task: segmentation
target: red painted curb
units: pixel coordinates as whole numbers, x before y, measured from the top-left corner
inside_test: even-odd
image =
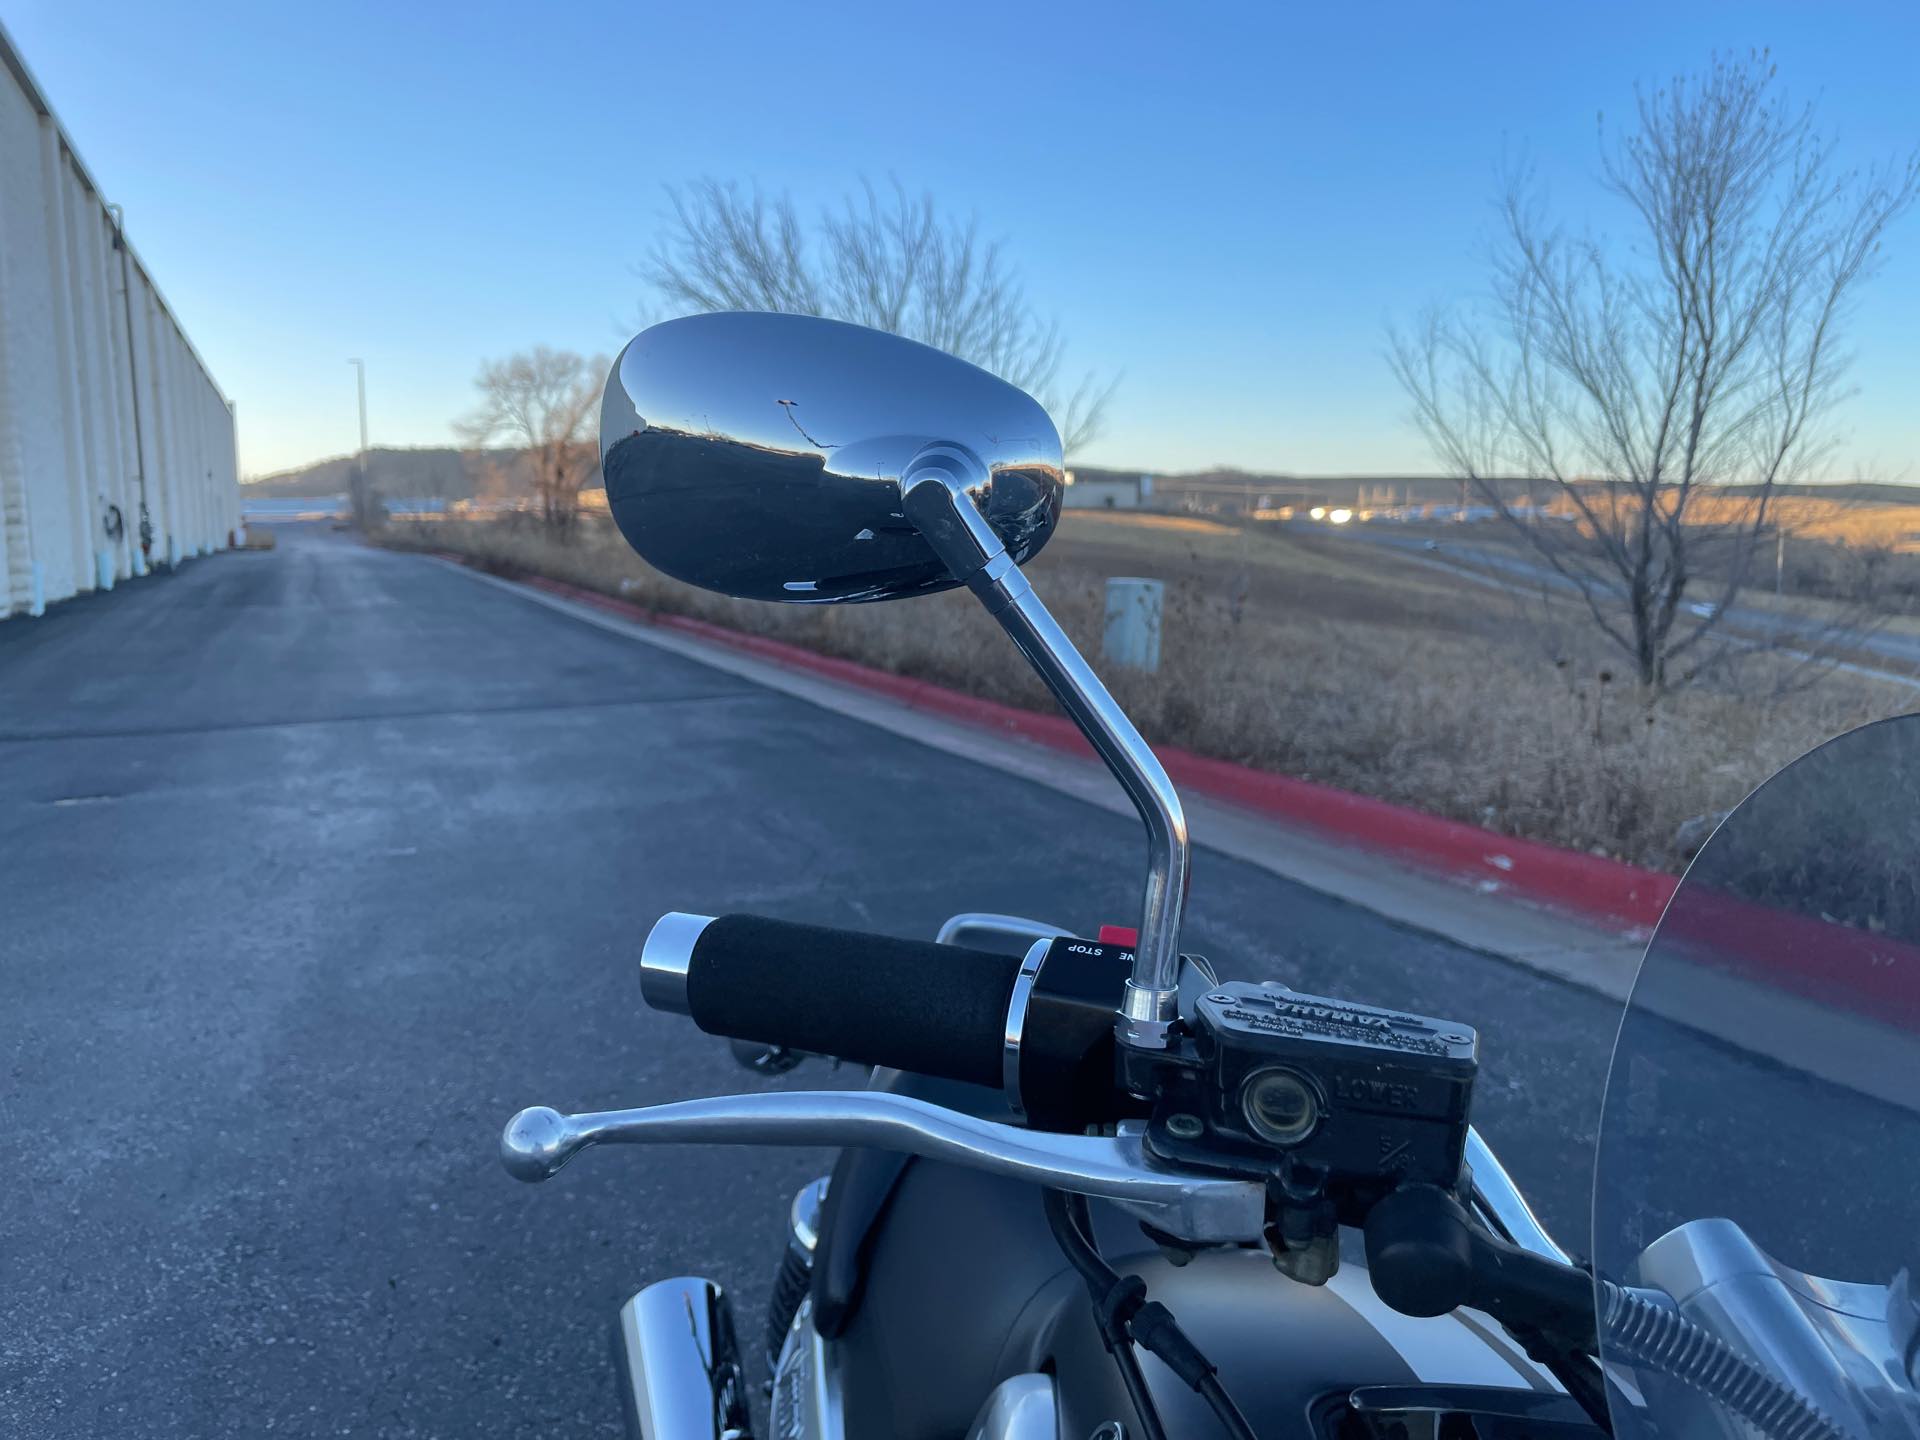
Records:
[[[1823,1006],[1845,1008],[1887,1027],[1915,1034],[1920,1026],[1920,948],[1898,939],[1745,900],[1696,883],[1664,918],[1660,946],[1677,948],[1689,959]]]
[[[1362,795],[1164,746],[1154,748],[1172,780],[1189,790],[1389,854],[1485,890],[1505,894],[1618,927],[1653,928],[1677,886],[1677,877],[1621,862],[1496,833]],[[1091,747],[1067,717],[1035,713],[960,693],[925,680],[899,675],[694,618],[651,611],[627,601],[544,577],[516,574],[520,582],[631,619],[682,632],[778,663],[847,683],[927,711],[989,729],[1012,733],[1058,750],[1092,757]]]

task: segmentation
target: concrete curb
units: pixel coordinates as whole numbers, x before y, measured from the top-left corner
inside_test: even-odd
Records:
[[[1498,893],[1598,923],[1609,929],[1652,929],[1678,884],[1676,877],[1625,863],[1508,836],[1338,789],[1164,746],[1154,747],[1174,782],[1194,792],[1417,865],[1484,893]],[[1039,714],[957,692],[949,688],[697,619],[667,614],[547,577],[518,573],[516,582],[637,622],[671,630],[869,691],[914,708],[1090,759],[1093,751],[1075,726],[1064,716]],[[475,568],[459,554],[438,552],[441,559]]]

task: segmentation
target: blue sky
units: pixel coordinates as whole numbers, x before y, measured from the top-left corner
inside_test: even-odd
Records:
[[[1569,215],[1595,214],[1595,115],[1625,116],[1636,82],[1703,66],[1713,51],[1770,45],[1794,94],[1814,98],[1851,155],[1876,159],[1920,143],[1920,5],[1864,4],[1419,4],[1141,8],[1109,4],[640,4],[108,4],[87,0],[0,0],[5,22],[240,415],[243,471],[255,474],[355,447],[352,355],[366,356],[375,443],[447,443],[480,359],[537,343],[611,352],[644,298],[635,269],[658,228],[664,185],[708,174],[790,190],[808,206],[890,173],[1004,238],[1035,296],[1070,336],[1072,364],[1124,373],[1106,434],[1079,459],[1166,471],[1211,464],[1349,474],[1433,468],[1381,357],[1384,324],[1481,290],[1491,196],[1502,154],[1528,153]],[[1851,331],[1858,358],[1843,469],[1920,482],[1920,218],[1907,219]]]

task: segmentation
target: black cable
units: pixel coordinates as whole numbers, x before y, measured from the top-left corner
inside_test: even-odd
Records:
[[[1539,1331],[1505,1325],[1506,1332],[1520,1343],[1528,1357],[1547,1370],[1561,1385],[1568,1395],[1578,1403],[1601,1433],[1610,1436],[1614,1434],[1603,1374],[1596,1359],[1580,1351],[1568,1350]]]
[[[1610,1406],[1606,1396],[1604,1375],[1597,1361],[1592,1357],[1575,1354],[1568,1354],[1546,1362],[1546,1367],[1584,1410],[1603,1434],[1610,1436],[1614,1433]]]
[[[1119,1278],[1102,1260],[1079,1226],[1067,1195],[1049,1188],[1043,1191],[1043,1200],[1050,1227],[1064,1255],[1083,1278],[1094,1301],[1095,1321],[1104,1345],[1113,1358],[1147,1440],[1168,1440],[1123,1324],[1116,1319],[1112,1310],[1102,1304]]]
[[[1146,1300],[1146,1284],[1137,1276],[1122,1277],[1105,1262],[1092,1241],[1092,1226],[1084,1197],[1050,1190],[1043,1192],[1049,1221],[1065,1255],[1087,1284],[1102,1337],[1122,1370],[1122,1378],[1150,1436],[1164,1433],[1130,1347],[1136,1343],[1153,1354],[1206,1401],[1231,1440],[1258,1440],[1248,1422],[1220,1383],[1213,1365],[1183,1332],[1166,1306]]]
[[[1248,1421],[1214,1374],[1208,1374],[1197,1389],[1213,1410],[1223,1426],[1237,1440],[1257,1440]]]

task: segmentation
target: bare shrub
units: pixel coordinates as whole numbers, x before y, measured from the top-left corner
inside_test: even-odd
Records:
[[[1622,207],[1634,242],[1623,247],[1552,224],[1525,174],[1510,179],[1501,207],[1490,311],[1464,318],[1433,315],[1416,333],[1393,335],[1390,360],[1434,449],[1583,601],[1596,628],[1619,648],[1641,684],[1655,693],[1712,669],[1713,652],[1730,644],[1729,607],[1771,556],[1776,488],[1814,473],[1832,448],[1826,422],[1844,389],[1843,327],[1857,287],[1879,264],[1883,235],[1920,192],[1920,152],[1877,172],[1844,172],[1808,108],[1788,105],[1764,52],[1639,95],[1634,126],[1615,140],[1602,133],[1604,187]],[[1541,477],[1555,498],[1556,518],[1517,504],[1514,476]]]
[[[600,388],[609,364],[604,357],[588,358],[538,345],[531,350],[483,364],[474,382],[482,397],[476,410],[456,426],[465,444],[476,449],[501,441],[526,451],[540,513],[550,527],[567,529],[577,512],[579,491],[597,469],[594,434]]]
[[[762,310],[830,317],[899,334],[965,359],[1036,395],[1054,417],[1069,453],[1096,438],[1113,385],[1089,373],[1071,387],[1058,383],[1065,347],[1058,325],[1035,310],[1000,243],[980,239],[977,220],[942,217],[931,194],[910,195],[896,180],[885,198],[869,182],[809,223],[788,196],[743,195],[737,185],[709,178],[668,191],[671,212],[666,233],[642,267],[642,276],[665,304],[685,311]]]

